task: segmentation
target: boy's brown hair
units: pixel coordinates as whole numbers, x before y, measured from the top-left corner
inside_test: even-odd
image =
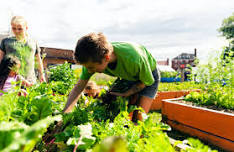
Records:
[[[92,33],[88,34],[79,39],[76,46],[74,55],[77,62],[80,63],[80,64],[89,62],[89,61],[98,63],[102,63],[102,59],[106,56],[105,55],[109,53],[111,47],[103,33]]]

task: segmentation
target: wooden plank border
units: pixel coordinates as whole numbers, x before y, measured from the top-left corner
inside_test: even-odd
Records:
[[[188,105],[181,103],[173,102],[173,100],[179,100],[177,99],[162,100],[162,113],[163,121],[169,124],[173,128],[182,132],[184,132],[192,136],[195,136],[210,143],[220,147],[221,148],[229,151],[234,150],[234,114],[223,112],[218,111],[205,108]]]

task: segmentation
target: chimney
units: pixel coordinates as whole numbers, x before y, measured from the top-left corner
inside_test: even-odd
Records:
[[[194,52],[194,56],[197,57],[197,49],[195,47]]]
[[[169,58],[167,58],[167,65],[169,65]]]

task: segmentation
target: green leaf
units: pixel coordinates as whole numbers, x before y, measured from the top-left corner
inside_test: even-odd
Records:
[[[10,142],[8,146],[4,148],[2,152],[20,151],[25,152],[31,152],[37,142],[41,139],[42,135],[46,132],[48,126],[55,121],[60,121],[61,119],[61,115],[60,115],[52,117],[50,116],[37,122],[23,131],[23,132],[16,136],[15,135],[14,141]]]
[[[34,98],[31,102],[32,106],[31,104],[31,110],[29,118],[30,122],[33,123],[46,117],[52,114],[52,103],[50,99],[49,99],[45,96],[38,96]]]

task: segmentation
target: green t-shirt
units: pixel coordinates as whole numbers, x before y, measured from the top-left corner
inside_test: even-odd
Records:
[[[153,57],[147,50],[144,46],[135,43],[123,42],[113,42],[111,43],[113,46],[115,55],[117,56],[117,63],[115,69],[110,69],[108,66],[103,73],[107,74],[108,75],[115,76],[126,80],[133,81],[139,81],[143,82],[146,86],[151,86],[154,82],[154,78],[152,74],[152,73],[156,68],[156,61]],[[93,74],[88,72],[87,68],[83,67],[80,79],[85,80],[89,79]]]
[[[5,57],[10,55],[15,56],[20,60],[21,66],[19,72],[19,74],[26,78],[29,81],[34,82],[36,81],[35,70],[34,72],[35,60],[35,55],[36,53],[40,53],[40,49],[36,42],[33,39],[29,38],[27,39],[26,43],[21,42],[16,39],[16,37],[10,37],[2,40],[0,47],[1,50],[5,53]]]

